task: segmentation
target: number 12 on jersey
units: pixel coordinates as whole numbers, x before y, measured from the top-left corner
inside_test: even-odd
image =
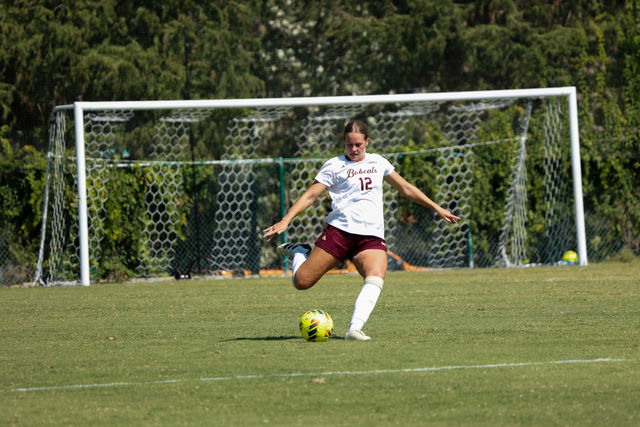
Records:
[[[372,189],[372,179],[369,177],[359,177],[360,182],[361,186],[361,191],[367,191]]]

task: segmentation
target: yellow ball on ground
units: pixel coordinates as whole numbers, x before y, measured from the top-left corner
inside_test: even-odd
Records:
[[[313,342],[322,342],[328,340],[333,332],[333,321],[330,315],[325,311],[318,309],[312,309],[303,314],[299,323],[300,333],[305,340]]]
[[[578,255],[575,251],[570,250],[565,252],[562,259],[565,263],[570,264],[578,264],[579,260]]]

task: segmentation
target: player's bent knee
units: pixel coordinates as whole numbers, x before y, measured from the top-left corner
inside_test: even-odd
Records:
[[[297,280],[294,280],[293,284],[296,289],[301,290],[306,290],[313,286],[315,283],[306,282],[302,282]]]
[[[296,274],[294,277],[293,284],[296,289],[300,290],[304,290],[308,289],[314,285],[317,281],[304,276],[304,274]]]
[[[305,290],[309,289],[312,285],[305,283],[294,282],[294,287],[298,290]]]

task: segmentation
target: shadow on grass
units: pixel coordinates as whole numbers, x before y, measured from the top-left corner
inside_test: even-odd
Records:
[[[274,341],[297,340],[304,340],[299,336],[269,336],[265,337],[241,337],[225,339],[219,341],[219,342],[240,341]],[[344,340],[344,337],[334,335],[329,338],[332,340]]]
[[[225,339],[219,341],[219,342],[238,341],[279,341],[292,340],[296,339],[296,340],[300,339],[300,336],[269,336],[265,337],[241,337]]]

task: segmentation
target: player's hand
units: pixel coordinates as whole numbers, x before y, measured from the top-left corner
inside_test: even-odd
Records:
[[[284,221],[281,221],[263,230],[263,238],[264,238],[268,241],[270,241],[275,235],[279,235],[283,233],[287,229],[288,225],[288,223]]]
[[[441,218],[450,223],[457,223],[461,218],[453,214],[448,210],[443,208],[439,208],[437,212],[440,216]]]

